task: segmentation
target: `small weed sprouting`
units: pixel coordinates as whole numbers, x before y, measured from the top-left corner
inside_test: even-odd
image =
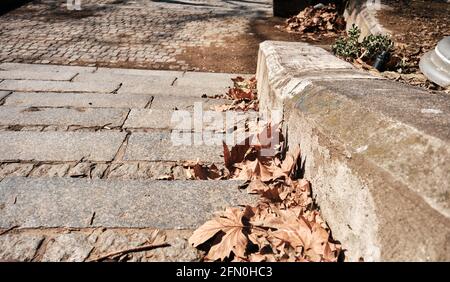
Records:
[[[393,47],[393,41],[391,40],[389,35],[372,35],[372,34],[365,37],[364,38],[361,44],[362,52],[361,57],[366,58],[370,60],[372,59],[383,52],[390,52]]]
[[[360,44],[358,41],[361,31],[357,26],[353,24],[351,28],[349,29],[347,37],[341,37],[337,39],[335,43],[332,47],[333,53],[348,60],[351,59],[355,59],[359,56],[361,51]]]
[[[366,60],[373,60],[376,56],[384,51],[388,52],[393,48],[393,43],[389,36],[390,35],[371,35],[364,37],[360,43],[359,39],[361,31],[354,23],[351,28],[350,28],[346,37],[341,37],[333,44],[332,49],[333,53],[347,60],[351,60],[359,58]]]

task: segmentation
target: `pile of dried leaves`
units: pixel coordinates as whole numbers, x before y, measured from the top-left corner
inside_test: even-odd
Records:
[[[259,102],[258,104],[256,85],[257,87],[256,78],[252,77],[248,79],[239,76],[232,79],[234,86],[228,90],[226,98],[232,99],[233,103],[230,105],[222,105],[214,107],[214,110],[219,111],[235,110],[238,111],[246,111],[251,110],[258,111]]]
[[[281,27],[289,32],[304,33],[336,32],[339,32],[345,29],[345,21],[343,17],[338,14],[335,4],[331,3],[332,4],[325,5],[319,4],[315,6],[310,6],[301,11],[298,15],[292,17],[286,20],[285,25]]]
[[[264,156],[261,152],[266,146],[268,139],[273,139],[269,132],[276,132],[282,137],[278,130],[274,130],[268,125],[263,131],[248,138],[244,144],[236,145],[230,149],[224,143],[224,155],[225,165],[229,172],[230,178],[246,180],[242,188],[246,188],[249,193],[255,193],[260,195],[260,199],[256,206],[247,206],[243,208],[230,208],[213,219],[205,223],[194,232],[189,241],[193,246],[206,251],[205,260],[212,261],[294,261],[337,261],[342,247],[332,240],[330,231],[321,216],[312,198],[309,182],[303,179],[296,179],[300,154],[300,150],[298,146],[292,149],[290,153],[285,154],[284,140],[280,137],[279,153],[272,157]]]

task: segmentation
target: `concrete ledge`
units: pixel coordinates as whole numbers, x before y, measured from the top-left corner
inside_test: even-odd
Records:
[[[313,81],[317,80],[321,80],[373,78],[373,76],[355,69],[350,63],[340,60],[333,55],[321,48],[312,47],[308,43],[294,42],[266,41],[260,44],[257,67],[258,93],[262,93],[259,98],[262,109],[282,106],[282,101],[286,98],[291,97],[304,88]],[[266,93],[271,93],[271,95],[266,95]]]
[[[284,129],[288,137],[289,145],[300,144],[305,175],[312,183],[312,187],[325,218],[333,231],[334,237],[342,242],[347,251],[346,256],[348,260],[355,261],[361,257],[366,261],[423,261],[430,260],[449,261],[450,255],[450,97],[431,93],[391,81],[379,79],[354,70],[351,66],[319,48],[302,43],[288,43],[265,41],[260,46],[257,77],[261,109],[282,108],[284,112]]]

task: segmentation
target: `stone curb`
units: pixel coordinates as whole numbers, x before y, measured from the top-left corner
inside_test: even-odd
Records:
[[[363,74],[320,48],[301,43],[290,43],[267,41],[260,45],[257,74],[260,108],[266,110],[275,108],[282,109],[284,114],[284,129],[290,146],[301,145],[304,177],[310,180],[320,208],[336,239],[340,240],[347,251],[347,260],[356,261],[362,258],[366,261],[406,261],[449,260],[450,239],[450,181],[448,177],[450,173],[450,102],[447,96],[431,93],[395,82]]]
[[[346,30],[349,30],[353,24],[357,25],[361,30],[360,40],[361,39],[371,34],[375,35],[380,34],[387,34],[392,33],[384,27],[378,20],[376,16],[377,8],[376,4],[371,5],[367,5],[367,2],[359,0],[350,0],[348,5],[344,12],[344,17],[346,21]],[[379,9],[389,9],[389,6],[384,5],[380,3],[379,5]]]

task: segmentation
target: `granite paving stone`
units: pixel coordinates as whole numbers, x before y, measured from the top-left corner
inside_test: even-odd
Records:
[[[85,82],[54,81],[23,80],[5,80],[0,83],[0,90],[24,91],[27,92],[91,92],[110,93],[119,88],[120,83],[108,82],[109,83]]]
[[[181,77],[184,73],[181,71],[159,70],[134,69],[118,68],[105,68],[101,67],[96,70],[95,73],[106,75],[120,75],[137,76],[164,77]]]
[[[82,159],[93,161],[109,161],[113,159],[125,137],[126,133],[122,132],[0,132],[0,141],[2,145],[0,148],[0,161],[20,160],[51,161],[78,161]]]
[[[155,106],[155,109],[132,109],[128,117],[123,126],[123,127],[132,129],[143,128],[167,130],[174,130],[198,132],[208,131],[223,132],[227,131],[228,132],[233,131],[235,126],[245,127],[244,123],[246,119],[250,120],[251,118],[249,114],[248,117],[241,112],[223,112],[207,110],[200,112],[195,112],[189,109],[179,110],[165,110]],[[232,120],[230,117],[230,122],[227,121],[227,115],[235,114]]]
[[[42,107],[72,107],[95,108],[145,108],[151,101],[153,96],[147,95],[125,95],[107,94],[85,93],[41,93],[19,92],[15,92],[5,99],[4,105],[7,106]]]
[[[162,229],[194,229],[210,218],[214,213],[227,207],[254,203],[256,199],[245,191],[238,188],[242,181],[224,181],[220,180],[196,181],[176,181],[95,180],[67,178],[17,178],[5,178],[0,184],[0,202],[3,206],[2,213],[0,217],[0,227],[7,228],[15,225],[19,225],[24,228],[49,227],[72,227],[76,228],[89,227],[150,227]]]
[[[119,94],[140,94],[160,96],[174,96],[195,97],[200,98],[213,97],[219,95],[225,95],[229,88],[227,87],[212,87],[176,86],[169,86],[161,85],[157,83],[148,83],[145,85],[125,85],[120,88],[117,92]]]
[[[180,110],[194,110],[194,103],[200,103],[202,110],[214,110],[214,107],[232,103],[232,100],[207,98],[191,97],[164,96],[156,96],[153,100],[151,106],[152,109],[157,109]]]
[[[0,167],[0,178],[3,178],[7,176],[28,176],[33,169],[33,164],[19,163],[3,163]]]
[[[161,129],[165,129],[170,130],[173,126],[171,120],[172,116],[176,111],[167,110],[151,109],[131,109],[130,113],[127,118],[123,126],[125,128],[142,128]],[[186,129],[189,130],[190,128]]]
[[[117,82],[122,83],[126,85],[134,86],[143,84],[146,85],[150,83],[157,83],[163,85],[170,86],[176,78],[176,76],[170,75],[140,75],[128,74],[105,72],[96,72],[94,73],[82,73],[76,76],[73,81],[78,82],[102,82],[100,83]],[[1,78],[1,71],[0,76]]]
[[[75,77],[78,73],[73,71],[57,72],[39,72],[27,70],[15,70],[7,71],[9,70],[4,71],[0,70],[0,79],[11,80],[38,80],[61,81],[68,81]]]
[[[97,69],[94,67],[77,66],[55,65],[34,64],[12,63],[0,63],[0,70],[13,71],[25,71],[53,73],[56,72],[71,72],[80,73],[87,72],[92,73]]]
[[[65,176],[70,167],[70,164],[66,163],[64,164],[43,164],[39,165],[33,169],[29,176],[36,177],[61,177]]]
[[[212,162],[223,163],[222,153],[223,153],[222,139],[214,140],[211,141],[207,140],[211,144],[205,144],[201,133],[194,133],[180,132],[171,134],[167,132],[135,132],[130,135],[123,160],[132,161],[189,161],[193,161],[197,160],[205,162]]]
[[[233,81],[230,79],[239,76],[248,77],[249,75],[236,74],[220,73],[193,72],[186,72],[183,76],[177,79],[174,85],[178,86],[201,87],[210,87],[225,88],[233,86]]]
[[[57,234],[51,239],[47,245],[41,261],[46,262],[77,262],[84,261],[90,254],[94,247],[94,242],[90,241],[87,235],[83,234],[71,233],[65,234]]]
[[[44,239],[44,236],[40,234],[5,234],[0,236],[0,261],[6,261],[10,262],[15,261],[31,261],[34,257],[40,245]]]
[[[24,107],[4,107],[0,107],[0,125],[21,125],[25,126],[36,125],[54,125],[67,126],[74,125],[90,127],[95,126],[100,126],[117,127],[122,125],[128,113],[128,109],[100,108],[95,109],[89,108],[46,108]]]
[[[200,253],[188,243],[188,239],[193,232],[189,230],[165,230],[163,233],[166,237],[169,246],[146,251],[133,253],[128,261],[150,262],[151,261],[164,261],[173,262],[180,261],[184,262],[195,261],[199,261],[201,257]],[[120,229],[108,229],[97,236],[97,238],[94,251],[92,252],[91,257],[97,257],[109,252],[127,249],[131,247],[137,247],[147,243],[152,236],[153,230],[149,229],[132,229],[127,232]],[[92,234],[91,237],[95,236],[97,234]]]

